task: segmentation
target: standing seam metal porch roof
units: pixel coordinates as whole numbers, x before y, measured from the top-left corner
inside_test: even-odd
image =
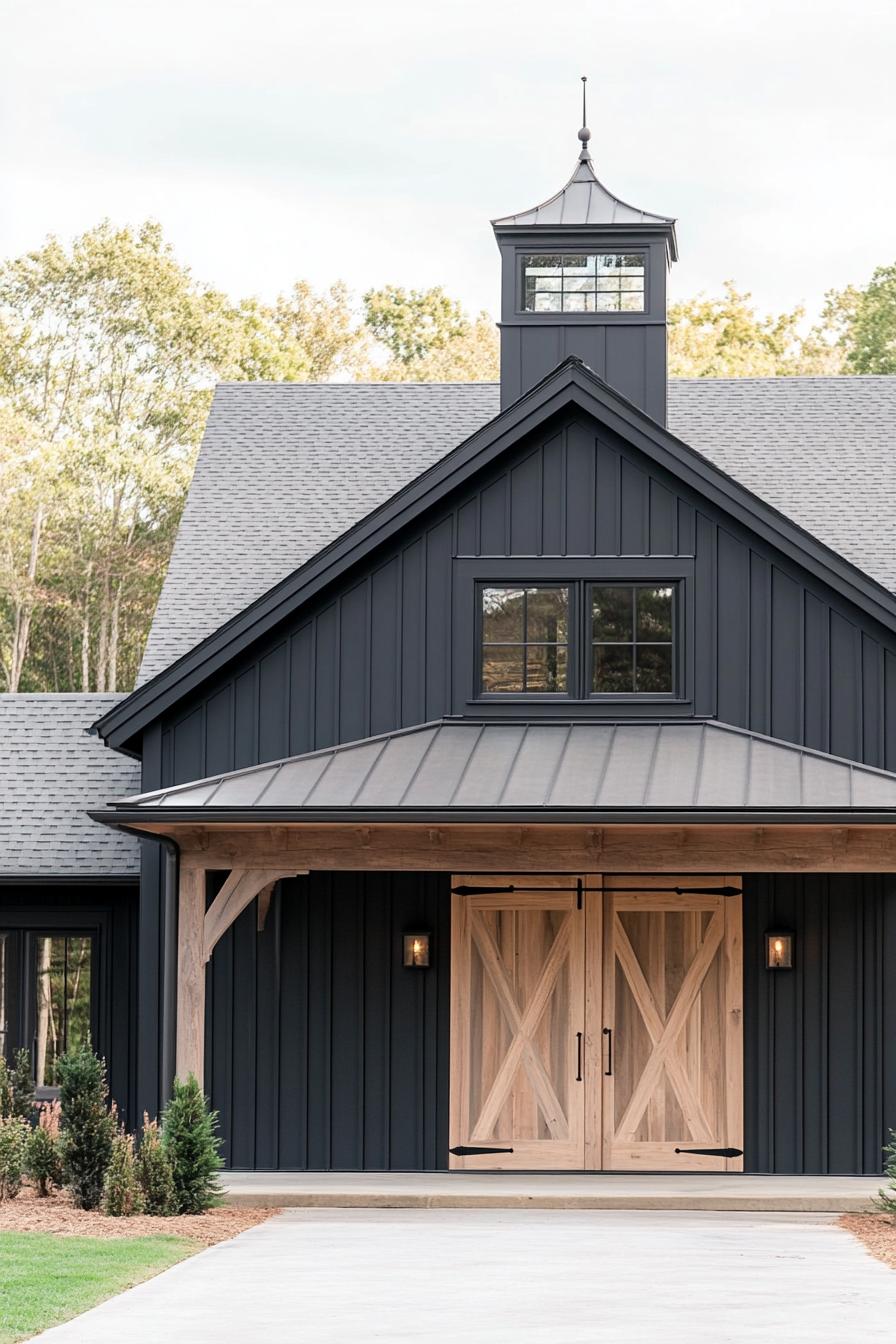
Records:
[[[291,812],[298,815],[321,812],[406,814],[420,812],[602,811],[627,808],[676,811],[729,810],[896,809],[896,775],[857,764],[715,722],[561,723],[485,723],[468,720],[440,721],[123,800],[114,806],[124,811],[171,813]]]

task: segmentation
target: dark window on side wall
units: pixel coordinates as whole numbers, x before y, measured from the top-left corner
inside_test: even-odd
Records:
[[[9,1016],[11,995],[9,982],[10,978],[10,961],[11,957],[10,938],[7,933],[0,931],[0,1058],[7,1058],[10,1053],[11,1043],[10,1036],[11,1032]]]
[[[481,692],[485,694],[538,694],[567,693],[569,627],[569,591],[567,586],[509,587],[490,586],[481,588]]]
[[[34,1047],[35,1080],[38,1088],[58,1086],[58,1060],[67,1050],[86,1044],[90,1037],[93,940],[89,935],[62,935],[38,933],[33,936],[35,988],[35,1024]]]
[[[638,253],[614,253],[582,254],[563,253],[542,255],[526,255],[522,257],[522,310],[528,312],[568,312],[591,313],[633,311],[642,313],[645,309],[645,255]]]
[[[591,689],[594,694],[652,694],[673,693],[675,689],[674,626],[674,590],[672,586],[635,585],[591,586],[592,651],[591,668]]]

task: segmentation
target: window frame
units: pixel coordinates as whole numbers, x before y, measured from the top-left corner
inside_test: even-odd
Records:
[[[476,651],[476,699],[484,701],[504,701],[509,698],[530,701],[552,701],[570,697],[570,683],[573,678],[573,660],[577,652],[574,642],[574,633],[580,620],[578,594],[574,592],[574,582],[559,580],[541,580],[537,582],[483,581],[476,584],[476,630],[474,647]],[[483,670],[484,650],[487,646],[483,638],[483,609],[482,594],[488,588],[549,589],[567,588],[567,638],[565,642],[566,654],[566,689],[561,691],[484,691],[483,686]],[[523,639],[521,647],[544,646],[544,641],[530,641]],[[508,641],[507,645],[514,648],[519,646]],[[523,636],[527,633],[524,625]],[[497,643],[490,647],[500,647]],[[558,640],[556,647],[561,647]]]
[[[619,580],[603,582],[592,580],[585,583],[585,617],[588,623],[587,638],[587,651],[586,686],[589,698],[596,700],[609,699],[613,700],[648,697],[652,699],[673,699],[677,697],[681,668],[679,631],[680,627],[679,610],[681,602],[681,587],[679,582],[665,582],[661,580]],[[640,691],[618,692],[598,691],[593,689],[595,665],[595,644],[613,644],[612,641],[595,641],[593,634],[593,593],[596,588],[617,588],[644,589],[671,587],[671,662],[672,684],[670,691]],[[632,641],[616,641],[621,646],[631,646],[633,653],[633,676],[636,665],[637,649],[640,643],[648,647],[654,644],[666,645],[667,641],[638,641],[637,636],[637,607],[633,611]]]
[[[695,710],[695,558],[688,556],[586,557],[456,557],[454,561],[453,595],[452,712],[467,717],[518,718],[522,709],[527,719],[614,718],[693,717]],[[565,583],[570,588],[569,671],[566,692],[529,693],[513,692],[485,693],[481,692],[481,588],[486,587],[534,587]],[[674,650],[675,693],[638,692],[624,693],[595,693],[590,691],[590,611],[583,610],[589,584],[616,586],[640,582],[660,586],[672,586],[676,591],[676,646]]]
[[[540,253],[520,248],[516,250],[515,307],[517,315],[527,319],[574,321],[616,320],[621,317],[630,320],[644,319],[650,312],[650,251],[642,244],[629,247],[621,245],[612,249],[606,246],[596,247],[592,243],[590,247],[574,247],[570,245],[549,249]],[[540,310],[530,309],[525,306],[525,266],[526,258],[535,255],[555,257],[590,255],[599,256],[639,255],[641,259],[643,276],[642,305],[639,309],[596,309],[592,311],[572,310]]]
[[[90,945],[89,1027],[91,1041],[97,1040],[97,1013],[98,1003],[97,978],[99,949],[99,932],[96,928],[84,927],[52,927],[43,928],[29,928],[22,931],[23,962],[21,980],[24,997],[22,1017],[27,1033],[27,1047],[31,1055],[32,1075],[36,1079],[37,1051],[37,962],[38,942],[39,938],[87,938]],[[57,1084],[36,1085],[35,1096],[37,1100],[50,1100],[58,1097],[60,1089]]]
[[[0,914],[0,933],[7,936],[8,964],[7,999],[4,1008],[8,1024],[8,1037],[5,1043],[5,1057],[10,1064],[19,1049],[27,1048],[32,1060],[32,1077],[35,1064],[37,1012],[37,974],[36,969],[37,941],[38,937],[88,937],[91,941],[90,1032],[96,1049],[103,1051],[106,1033],[101,1032],[101,994],[108,996],[108,986],[103,989],[109,968],[104,953],[107,916],[98,912],[95,923],[85,922],[83,915],[69,923],[58,908],[45,911],[10,906]],[[58,1096],[59,1087],[40,1086],[36,1091],[36,1100],[50,1100]]]

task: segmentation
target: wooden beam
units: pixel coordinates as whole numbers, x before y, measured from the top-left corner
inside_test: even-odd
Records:
[[[275,885],[275,882],[271,882],[258,893],[257,902],[257,931],[259,934],[263,932],[265,927],[266,921],[270,906]]]
[[[614,825],[598,827],[566,824],[511,825],[503,823],[425,825],[413,824],[296,823],[271,825],[147,823],[141,828],[149,834],[169,835],[180,844],[183,865],[209,869],[256,868],[286,873],[311,870],[480,871],[683,873],[754,872],[896,872],[896,825],[845,826],[775,825]]]
[[[191,1073],[204,1087],[205,959],[204,955],[203,924],[205,913],[205,869],[181,865],[180,872],[178,914],[178,956],[176,1066],[177,1076],[184,1081]]]
[[[217,942],[243,911],[258,894],[266,890],[270,900],[270,891],[278,880],[295,875],[295,869],[252,868],[243,866],[233,868],[205,915],[203,940],[204,960],[208,961]]]

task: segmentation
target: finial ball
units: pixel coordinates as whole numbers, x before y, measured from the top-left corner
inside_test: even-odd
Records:
[[[590,140],[591,136],[590,130],[587,126],[583,126],[577,133],[580,141],[586,143]]]

